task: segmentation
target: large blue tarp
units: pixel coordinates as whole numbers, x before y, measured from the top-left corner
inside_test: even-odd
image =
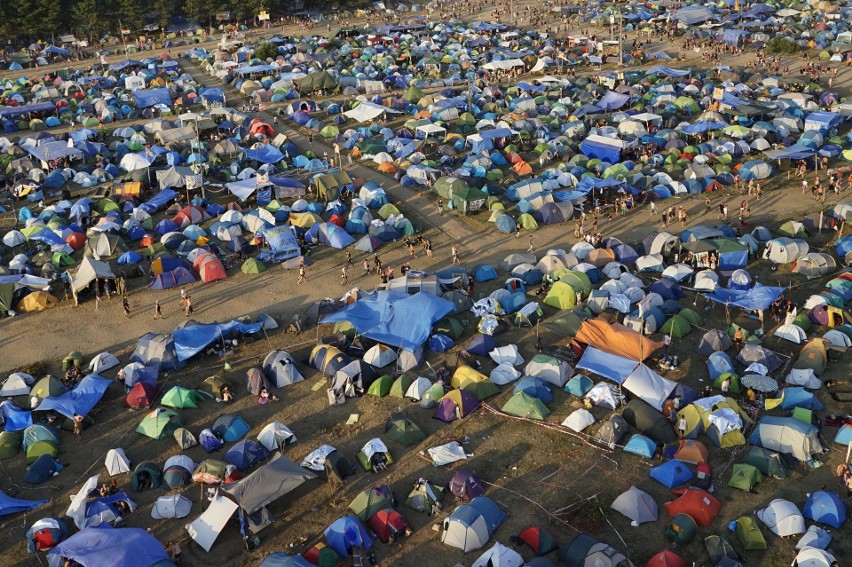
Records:
[[[148,108],[158,104],[162,104],[167,106],[171,106],[171,99],[168,88],[162,87],[163,88],[149,89],[142,89],[138,90],[133,93],[136,99],[137,105],[140,108]]]
[[[353,325],[357,332],[378,342],[411,350],[421,346],[429,337],[433,324],[454,310],[452,303],[444,299],[422,292],[413,295],[397,292],[379,291],[368,295],[339,311],[324,318],[323,323],[347,321]]]
[[[18,116],[36,112],[55,111],[56,107],[54,103],[48,102],[42,102],[28,105],[16,106],[10,106],[0,107],[0,118]]]
[[[53,410],[71,419],[77,414],[85,417],[101,399],[112,381],[96,375],[89,375],[84,378],[75,388],[58,396],[47,397],[38,405],[35,411],[44,411]]]
[[[19,512],[32,510],[48,502],[47,500],[35,500],[35,501],[16,499],[5,494],[4,492],[0,491],[0,517],[7,516]]]
[[[646,75],[657,74],[662,74],[671,77],[681,77],[688,76],[691,72],[690,70],[686,70],[676,69],[664,66],[654,66],[646,71]]]
[[[176,354],[179,361],[185,361],[200,352],[217,339],[230,332],[236,330],[243,334],[251,334],[259,332],[262,326],[261,322],[248,324],[235,321],[231,321],[227,323],[196,324],[177,329],[172,334]]]
[[[168,563],[169,556],[156,538],[142,528],[113,528],[106,523],[93,527],[88,527],[73,535],[49,551],[49,555],[67,558],[87,567],[112,567],[122,565],[132,565],[142,567],[149,567],[162,561]]]
[[[779,298],[786,288],[781,287],[767,286],[757,283],[754,288],[747,290],[736,290],[726,289],[718,286],[712,293],[706,294],[708,298],[719,303],[729,304],[743,309],[750,310],[762,311],[766,309],[775,301]]]
[[[623,383],[631,373],[637,367],[637,362],[623,357],[607,353],[590,346],[586,348],[582,357],[576,366],[577,369],[582,369],[609,379],[619,384]]]
[[[485,130],[478,132],[478,134],[483,140],[490,139],[494,139],[506,137],[510,137],[512,135],[512,131],[507,128],[495,128],[497,129]]]
[[[0,411],[4,419],[4,430],[12,432],[17,431],[21,431],[32,425],[32,417],[31,412],[20,408],[9,401],[0,405]]]
[[[596,158],[611,164],[620,163],[621,150],[617,145],[604,143],[589,139],[584,139],[580,145],[580,150],[582,154],[590,158]]]
[[[617,93],[613,91],[608,91],[595,105],[600,109],[609,111],[612,110],[616,110],[624,106],[629,101],[630,97],[628,94]]]
[[[247,159],[258,161],[265,164],[273,164],[279,162],[284,158],[284,154],[270,144],[260,146],[258,149],[244,149]]]
[[[709,130],[716,130],[721,129],[728,125],[723,122],[702,120],[685,126],[681,131],[685,134],[693,135],[696,134],[703,133]]]
[[[223,89],[217,87],[201,88],[198,94],[204,99],[208,101],[224,103],[225,102],[225,98]]]
[[[280,226],[267,229],[263,232],[263,236],[269,248],[269,254],[264,255],[276,261],[286,260],[298,256],[301,251],[295,235],[289,226]]]
[[[575,188],[576,191],[586,194],[594,189],[600,189],[612,187],[617,187],[625,184],[625,182],[614,178],[601,179],[589,175],[580,180],[580,181]]]
[[[128,59],[109,66],[110,71],[121,71],[130,67],[135,66],[139,66],[143,64],[139,61]]]
[[[141,205],[142,209],[150,214],[155,212],[177,197],[177,193],[171,188],[165,188]]]

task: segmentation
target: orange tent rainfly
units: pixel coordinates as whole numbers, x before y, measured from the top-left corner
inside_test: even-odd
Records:
[[[587,344],[605,352],[633,360],[640,361],[645,360],[655,351],[663,346],[662,342],[654,341],[618,323],[611,324],[601,319],[596,318],[584,321],[575,338],[579,342]]]

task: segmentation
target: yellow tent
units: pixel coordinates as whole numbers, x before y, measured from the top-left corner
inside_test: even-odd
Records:
[[[302,228],[308,228],[319,222],[319,223],[323,222],[322,218],[317,214],[309,212],[302,213],[291,213],[289,219],[291,225]]]
[[[50,293],[42,291],[36,291],[24,297],[18,304],[18,309],[23,312],[34,312],[41,311],[55,307],[59,304],[58,299]]]
[[[451,382],[451,386],[455,388],[464,388],[467,384],[487,380],[486,376],[480,373],[470,366],[462,365],[457,368],[452,377]]]

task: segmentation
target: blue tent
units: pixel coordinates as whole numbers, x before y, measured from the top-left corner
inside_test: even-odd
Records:
[[[225,458],[227,462],[235,465],[239,470],[243,471],[248,469],[255,464],[269,457],[269,453],[265,447],[256,442],[247,439],[236,444],[226,453]]]
[[[656,451],[657,443],[641,434],[634,434],[624,447],[624,451],[642,456],[651,459]]]
[[[58,447],[61,443],[61,436],[59,430],[54,426],[47,424],[40,424],[36,423],[26,428],[23,433],[22,446],[23,450],[27,451],[31,445],[41,441],[46,441]]]
[[[273,552],[264,558],[259,565],[259,567],[314,567],[312,563],[309,562],[299,555],[293,556],[288,555],[282,552]]]
[[[672,460],[658,466],[650,468],[650,476],[668,488],[672,488],[690,481],[693,477],[693,473],[686,463],[676,460]]]
[[[96,375],[88,375],[73,389],[58,396],[45,398],[33,411],[46,411],[53,410],[71,419],[76,415],[86,416],[100,400],[110,385],[112,381]]]
[[[136,264],[142,260],[142,256],[134,251],[127,251],[120,256],[116,262],[120,265]]]
[[[85,528],[59,544],[47,553],[52,556],[68,558],[88,567],[114,567],[120,565],[133,565],[139,567],[150,567],[156,564],[168,565],[169,556],[156,538],[145,530],[140,528],[114,528],[104,523],[95,527]]]
[[[276,148],[268,143],[256,149],[244,149],[247,159],[257,161],[266,164],[274,164],[280,161],[284,158],[284,154]]]
[[[783,398],[781,405],[781,409],[791,409],[797,407],[818,411],[823,409],[823,404],[817,399],[813,393],[803,387],[785,387],[782,392]]]
[[[490,352],[497,348],[499,346],[490,335],[476,334],[470,341],[467,346],[466,351],[470,354],[484,357],[488,357]]]
[[[57,461],[51,456],[47,454],[42,454],[27,468],[24,477],[25,482],[36,485],[41,484],[52,478],[54,474],[60,472],[63,468],[62,464]]]
[[[0,491],[0,517],[2,517],[24,511],[28,511],[38,507],[48,502],[47,500],[22,500],[11,497]]]
[[[16,431],[20,431],[25,429],[32,425],[32,416],[30,411],[24,410],[18,407],[9,401],[0,405],[0,411],[4,419],[4,430],[12,432]]]
[[[240,416],[229,414],[223,414],[217,418],[212,427],[213,432],[220,438],[226,442],[233,442],[238,440],[245,436],[251,428]]]
[[[709,356],[706,362],[711,381],[715,381],[720,375],[728,372],[735,373],[735,369],[731,359],[725,352],[718,351]]]
[[[445,352],[451,348],[455,344],[448,336],[438,333],[431,336],[429,343],[429,348],[432,352],[441,353]]]
[[[260,332],[262,323],[243,323],[236,321],[231,321],[226,323],[201,324],[197,323],[185,326],[172,332],[175,351],[178,359],[184,361],[199,353],[214,341],[221,338],[225,335],[233,332],[237,332],[248,335]]]
[[[171,100],[168,88],[163,87],[163,88],[135,90],[133,94],[140,109],[148,108],[158,104],[162,104],[167,106],[171,106]]]
[[[543,403],[548,403],[552,401],[553,397],[549,384],[539,378],[531,376],[526,376],[517,382],[512,393],[523,392],[537,398]]]
[[[187,268],[180,266],[173,270],[164,272],[158,275],[149,285],[149,289],[160,290],[164,290],[179,286],[187,285],[195,282],[196,278]]]
[[[497,273],[495,269],[491,266],[486,264],[482,264],[475,267],[473,271],[474,280],[478,282],[483,282],[492,280],[497,278]]]
[[[325,531],[325,536],[329,546],[332,549],[341,557],[347,557],[350,555],[349,550],[354,547],[362,547],[367,550],[373,547],[373,541],[370,536],[368,530],[358,518],[353,516],[345,516],[332,523]]]
[[[224,445],[211,429],[207,428],[199,432],[198,439],[199,443],[205,451],[209,453],[218,450]]]
[[[593,381],[587,376],[582,374],[578,374],[571,378],[564,387],[564,391],[573,395],[579,398],[585,396],[591,389],[594,385]]]
[[[341,227],[329,222],[323,223],[315,223],[305,234],[305,239],[310,242],[313,241],[330,246],[337,249],[342,249],[354,243],[355,239],[350,235]]]
[[[824,524],[840,530],[846,519],[846,506],[836,492],[822,490],[811,493],[804,505],[802,511],[804,517],[817,523]]]
[[[683,298],[684,294],[679,284],[674,280],[667,278],[663,278],[656,281],[648,287],[648,292],[654,292],[661,296],[664,300],[671,299],[675,300]]]

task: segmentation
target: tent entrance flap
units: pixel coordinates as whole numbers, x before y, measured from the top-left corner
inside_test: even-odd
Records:
[[[192,539],[208,552],[238,507],[238,505],[233,501],[218,494],[210,503],[209,507],[194,521],[186,525],[186,529]]]

